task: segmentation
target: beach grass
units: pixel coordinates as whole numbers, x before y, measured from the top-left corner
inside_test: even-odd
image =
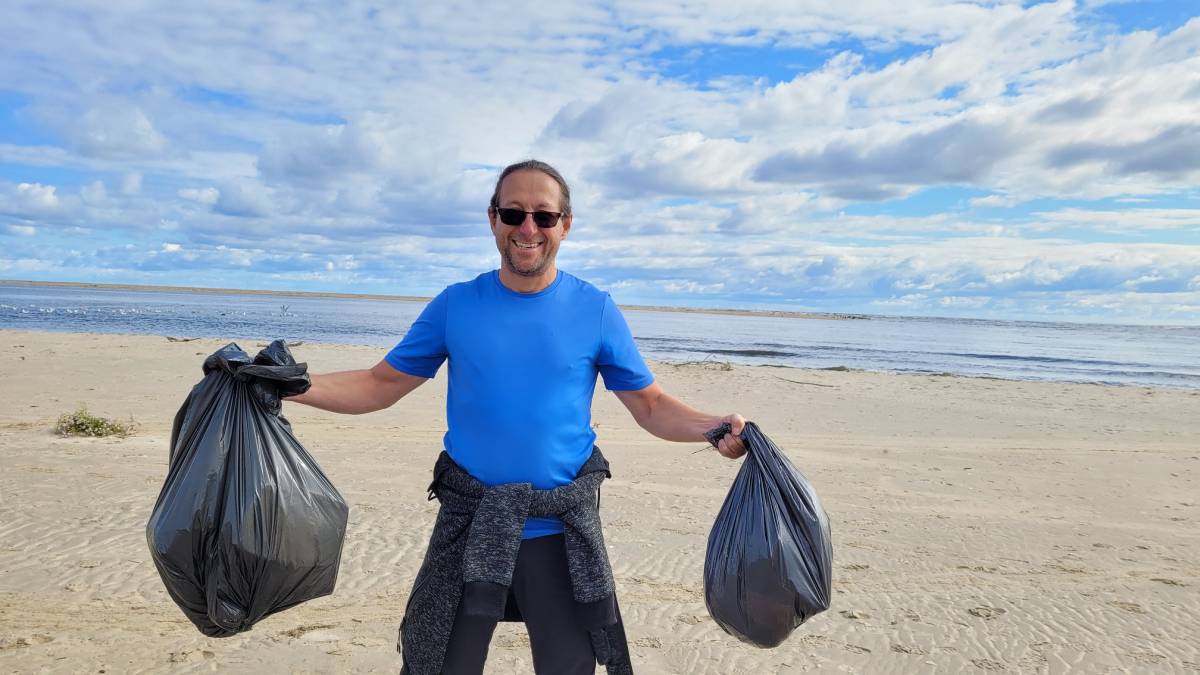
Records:
[[[65,413],[59,417],[54,428],[55,433],[62,436],[106,437],[113,436],[125,437],[131,434],[136,427],[136,423],[131,419],[125,422],[102,417],[93,414],[88,411],[86,405],[82,404],[72,413]]]

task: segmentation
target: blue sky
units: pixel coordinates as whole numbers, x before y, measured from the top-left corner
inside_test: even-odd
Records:
[[[195,14],[161,3],[16,2],[0,27],[0,278],[431,295],[499,263],[483,213],[499,166],[533,156],[556,164],[573,184],[576,225],[560,252],[560,266],[612,292],[620,303],[1113,322],[1200,324],[1200,7],[1191,1],[1093,2],[744,0],[654,0],[496,6],[492,3],[211,3]]]

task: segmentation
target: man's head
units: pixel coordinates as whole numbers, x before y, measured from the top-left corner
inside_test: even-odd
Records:
[[[528,160],[505,167],[497,181],[488,212],[489,220],[503,263],[501,280],[516,290],[528,292],[541,289],[553,281],[556,271],[554,263],[559,244],[569,231],[572,223],[569,188],[560,173],[548,164],[535,160]]]
[[[547,175],[557,183],[561,196],[558,206],[555,210],[566,215],[571,215],[570,190],[564,178],[555,168],[544,162],[534,159],[529,159],[509,165],[503,169],[498,178],[491,198],[490,205],[493,209],[501,206],[500,199],[501,188],[506,178],[511,174],[518,171],[536,171]]]

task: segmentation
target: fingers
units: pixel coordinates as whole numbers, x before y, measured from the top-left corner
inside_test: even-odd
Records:
[[[706,438],[718,451],[721,455],[731,459],[737,459],[746,454],[747,448],[744,441],[740,436],[747,424],[744,418],[738,414],[731,414],[720,419],[720,424],[704,434]],[[726,428],[730,429],[722,436],[718,437],[715,435]]]
[[[733,435],[740,435],[744,429],[746,422],[744,418],[739,414],[731,414],[726,419],[730,424],[732,428],[731,431]]]
[[[746,452],[746,448],[743,441],[732,434],[727,434],[717,443],[717,450],[721,455],[730,459],[736,459],[742,457]]]
[[[746,422],[744,418],[739,414],[734,413],[725,417],[722,421],[729,423],[731,427],[731,431],[722,438],[718,445],[718,450],[722,455],[731,459],[736,459],[742,457],[747,451],[744,441],[740,438],[740,434],[743,432]]]

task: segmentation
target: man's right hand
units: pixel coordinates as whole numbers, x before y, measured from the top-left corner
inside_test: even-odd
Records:
[[[391,406],[428,379],[398,371],[385,361],[381,361],[372,368],[323,374],[311,375],[312,385],[307,392],[284,399],[337,413],[359,414],[377,411]]]

